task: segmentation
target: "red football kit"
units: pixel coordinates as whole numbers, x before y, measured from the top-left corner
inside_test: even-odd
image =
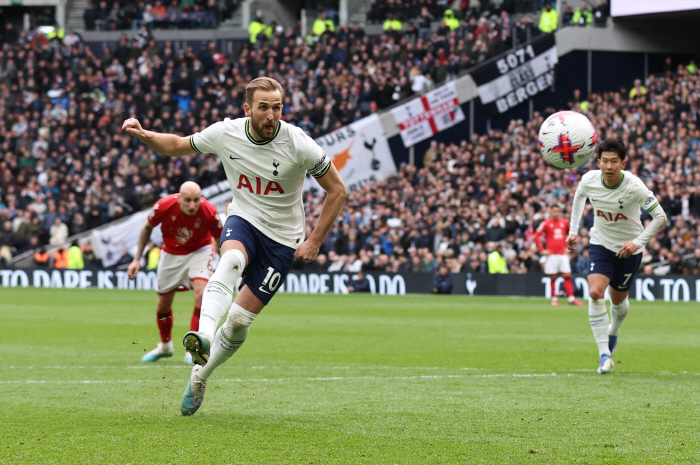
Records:
[[[540,226],[534,235],[534,240],[541,253],[544,249],[540,240],[540,236],[544,233],[546,241],[546,248],[552,254],[561,255],[566,253],[566,236],[569,230],[569,224],[567,220],[562,217],[555,221],[548,217]]]
[[[161,224],[163,239],[163,251],[175,255],[186,255],[212,243],[212,237],[220,238],[223,228],[216,208],[206,199],[202,198],[198,211],[193,215],[189,216],[182,212],[178,202],[179,194],[172,194],[156,202],[149,213],[148,220],[152,227]]]

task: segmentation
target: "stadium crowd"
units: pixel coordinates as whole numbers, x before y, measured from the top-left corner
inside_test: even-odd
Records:
[[[144,25],[148,30],[159,29],[182,29],[215,28],[219,26],[222,21],[231,17],[240,4],[240,0],[182,0],[128,1],[124,2],[107,0],[96,0],[89,3],[83,14],[83,18],[86,30],[116,30],[137,29]]]
[[[470,17],[452,31],[435,31],[424,41],[417,20],[407,28],[371,38],[358,25],[302,35],[300,30],[266,30],[230,58],[213,43],[177,54],[170,43],[158,46],[146,28],[97,55],[70,32],[63,40],[46,40],[33,30],[3,35],[0,65],[0,260],[8,262],[12,255],[50,245],[67,247],[66,238],[151,206],[160,197],[176,192],[182,182],[192,180],[206,186],[225,178],[215,157],[195,155],[176,159],[161,157],[119,131],[122,120],[133,115],[154,130],[190,134],[224,117],[242,117],[243,87],[252,77],[264,74],[277,78],[286,88],[284,118],[315,138],[429,88],[479,61],[482,45],[496,46]],[[434,142],[423,159],[423,167],[403,166],[395,176],[351,193],[341,222],[325,242],[323,253],[309,269],[340,270],[434,271],[443,262],[451,271],[520,272],[540,270],[539,255],[530,238],[551,203],[568,203],[579,175],[546,167],[536,148],[536,131],[551,109],[529,122],[513,121],[509,128],[446,145]],[[672,226],[649,244],[644,263],[665,262],[658,272],[699,273],[698,245],[700,194],[696,191],[700,178],[696,154],[700,141],[700,130],[696,129],[698,74],[692,63],[633,86],[632,90],[588,96],[574,95],[570,107],[587,113],[605,137],[618,135],[630,144],[631,166],[660,197]],[[318,201],[310,192],[305,198],[310,229],[318,215]],[[585,267],[585,251],[583,247],[572,257],[575,272]],[[497,21],[505,32],[510,17],[504,12]],[[583,227],[590,228],[593,216],[589,209]]]
[[[337,226],[324,244],[328,254],[316,266],[331,270],[434,271],[442,263],[453,272],[502,272],[519,273],[540,270],[540,256],[531,236],[546,217],[549,205],[560,204],[569,212],[575,186],[586,169],[596,167],[595,160],[575,172],[556,169],[546,164],[537,147],[537,133],[544,119],[556,110],[551,108],[528,122],[512,121],[506,131],[496,130],[454,144],[433,143],[424,156],[422,168],[403,166],[396,175],[384,181],[368,184],[350,194],[343,222]],[[586,113],[599,131],[599,139],[620,138],[628,145],[629,157],[627,169],[641,177],[658,198],[668,216],[668,227],[649,242],[643,258],[644,274],[700,274],[700,168],[697,163],[700,140],[699,117],[700,79],[694,62],[672,71],[669,58],[666,74],[659,77],[651,75],[646,86],[637,80],[631,89],[592,95],[585,99],[576,91],[568,108]],[[585,271],[589,234],[594,218],[592,207],[588,203],[582,222],[582,241],[571,256],[573,272]],[[318,215],[312,198],[308,198],[310,226]],[[650,217],[644,212],[643,221]]]

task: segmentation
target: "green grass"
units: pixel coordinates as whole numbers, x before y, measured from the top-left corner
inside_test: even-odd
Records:
[[[252,326],[248,341],[230,361],[220,367],[210,381],[204,405],[194,417],[181,417],[178,406],[189,375],[179,343],[174,358],[155,364],[140,364],[140,357],[156,344],[155,293],[135,291],[0,289],[2,331],[0,377],[0,463],[25,464],[229,464],[338,464],[587,463],[591,464],[696,463],[700,462],[700,310],[697,303],[633,303],[622,333],[614,371],[606,376],[596,375],[597,353],[584,308],[552,307],[543,299],[477,298],[450,296],[322,296],[278,295]],[[174,338],[177,342],[189,326],[192,294],[176,297]]]

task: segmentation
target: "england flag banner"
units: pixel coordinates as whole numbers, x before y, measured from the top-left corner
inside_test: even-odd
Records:
[[[457,124],[465,119],[458,98],[455,82],[451,81],[446,84],[420,97],[410,101],[393,109],[392,112],[396,120],[405,147],[410,147],[444,130]]]
[[[378,115],[374,114],[369,116],[316,139],[315,140],[323,149],[332,161],[349,190],[355,190],[368,181],[383,180],[397,171],[393,158]],[[321,188],[313,177],[307,175],[304,191],[307,191],[312,188]]]
[[[502,114],[553,86],[555,79],[555,68],[558,62],[557,49],[554,34],[547,34],[511,52],[492,63],[474,71],[471,75],[477,85],[481,101],[491,115]]]

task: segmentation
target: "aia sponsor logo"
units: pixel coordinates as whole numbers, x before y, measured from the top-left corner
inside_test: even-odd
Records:
[[[263,189],[263,183],[264,181],[257,177],[254,178],[253,183],[245,174],[241,174],[236,188],[240,190],[247,189],[252,194],[261,195],[266,196],[273,192],[277,192],[281,194],[285,193],[280,184],[275,181],[267,181],[265,186]]]
[[[621,213],[616,213],[614,216],[613,213],[601,211],[602,210],[597,210],[596,216],[601,217],[608,221],[612,222],[616,222],[622,220],[628,220],[628,219],[625,215]]]

